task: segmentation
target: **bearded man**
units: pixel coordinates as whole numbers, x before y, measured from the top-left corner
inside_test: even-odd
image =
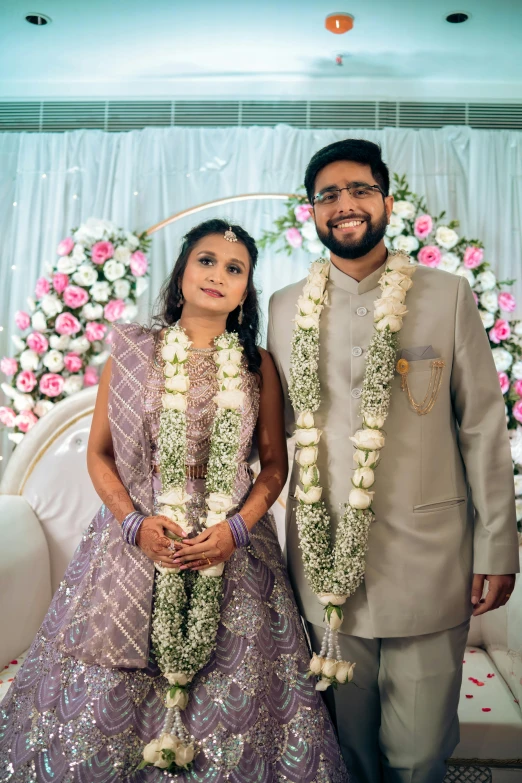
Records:
[[[307,372],[318,375],[321,396],[314,421],[319,442],[317,464],[333,540],[341,512],[350,495],[353,470],[368,460],[375,469],[375,484],[361,494],[373,497],[364,580],[345,601],[338,645],[342,659],[356,663],[352,682],[327,691],[337,723],[343,753],[358,783],[442,783],[446,763],[460,739],[457,714],[464,652],[471,614],[476,616],[506,604],[513,589],[518,557],[513,477],[503,399],[489,344],[467,279],[418,265],[404,304],[409,274],[395,275],[384,240],[393,205],[389,190],[389,174],[378,146],[368,141],[348,139],[320,149],[312,158],[306,171],[305,184],[319,238],[330,252],[326,299],[311,305],[312,318],[297,321],[309,329],[319,326],[319,368],[311,362]],[[355,466],[351,438],[365,426],[381,428],[382,422],[361,419],[361,398],[369,378],[367,360],[376,320],[386,340],[400,328],[399,370],[391,381],[391,400],[377,455],[361,437]],[[300,477],[314,475],[294,462],[287,513],[287,546],[290,575],[315,653],[320,653],[324,610],[305,575],[306,543],[300,545],[295,512],[304,495],[296,492]],[[285,394],[288,433],[294,428],[294,413],[290,400],[293,332],[297,301],[305,285],[303,280],[275,293],[270,302],[269,348],[279,370]],[[379,282],[385,272],[393,290],[381,293]],[[379,363],[372,359],[369,373],[380,373]]]

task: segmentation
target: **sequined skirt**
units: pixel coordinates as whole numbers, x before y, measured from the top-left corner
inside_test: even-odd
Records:
[[[222,610],[216,649],[210,661],[194,680],[190,704],[183,714],[184,723],[195,738],[199,751],[191,771],[174,777],[180,783],[282,783],[344,783],[348,780],[331,722],[319,694],[306,676],[308,654],[300,621],[284,567],[272,517],[268,515],[255,526],[248,549],[236,551],[225,567]],[[136,773],[143,745],[160,734],[165,717],[164,696],[167,685],[151,655],[146,669],[118,669],[89,664],[63,654],[59,644],[61,615],[54,609],[63,598],[59,589],[23,666],[0,707],[0,783],[157,783],[173,777],[154,767]],[[87,536],[94,558],[104,530],[97,529]],[[116,523],[113,519],[98,513],[90,527]],[[199,486],[194,486],[194,518],[197,512]],[[65,576],[76,567],[75,555]]]

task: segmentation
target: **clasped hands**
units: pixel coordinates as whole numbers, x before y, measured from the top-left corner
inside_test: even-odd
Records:
[[[473,616],[477,616],[498,608],[506,604],[513,591],[515,584],[515,575],[493,575],[475,574],[473,578],[471,598],[471,602],[474,607]],[[488,584],[488,590],[483,599],[484,582],[487,580]]]
[[[189,539],[186,532],[179,526],[164,516],[152,516],[144,519],[139,529],[136,540],[138,547],[152,560],[165,567],[178,568],[182,570],[200,570],[227,561],[235,549],[235,544],[229,524],[225,521],[206,529],[197,536]],[[178,540],[173,540],[166,535],[166,530],[176,536]]]

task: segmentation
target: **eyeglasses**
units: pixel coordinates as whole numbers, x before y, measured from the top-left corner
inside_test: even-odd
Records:
[[[316,194],[312,200],[312,204],[319,206],[330,206],[340,201],[341,192],[346,189],[352,197],[358,200],[363,200],[373,196],[378,192],[384,197],[384,193],[380,187],[376,185],[370,185],[366,183],[354,183],[343,188],[328,188]]]

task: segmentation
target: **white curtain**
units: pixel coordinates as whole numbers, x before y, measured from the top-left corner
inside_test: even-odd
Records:
[[[189,129],[179,128],[155,129],[113,134],[90,130],[59,134],[0,133],[0,283],[0,357],[11,353],[15,310],[24,309],[37,277],[45,272],[45,264],[53,261],[57,242],[90,216],[107,218],[128,229],[144,230],[169,215],[218,198],[248,193],[290,193],[302,183],[306,166],[313,153],[326,144],[352,136],[379,142],[391,171],[406,174],[412,189],[424,197],[432,214],[445,210],[449,219],[459,219],[461,234],[484,241],[487,259],[501,279],[516,278],[513,290],[519,301],[517,316],[522,317],[521,223],[522,219],[522,133],[512,131],[479,131],[464,127],[450,127],[439,130],[303,130],[282,126],[274,128]],[[223,216],[242,225],[257,238],[282,213],[283,201],[249,201],[201,212],[153,235],[151,285],[140,305],[140,317],[146,320],[156,294],[176,259],[181,236],[194,224],[211,216]],[[303,251],[289,256],[272,248],[260,255],[257,277],[264,312],[271,292],[303,276],[309,259]]]

